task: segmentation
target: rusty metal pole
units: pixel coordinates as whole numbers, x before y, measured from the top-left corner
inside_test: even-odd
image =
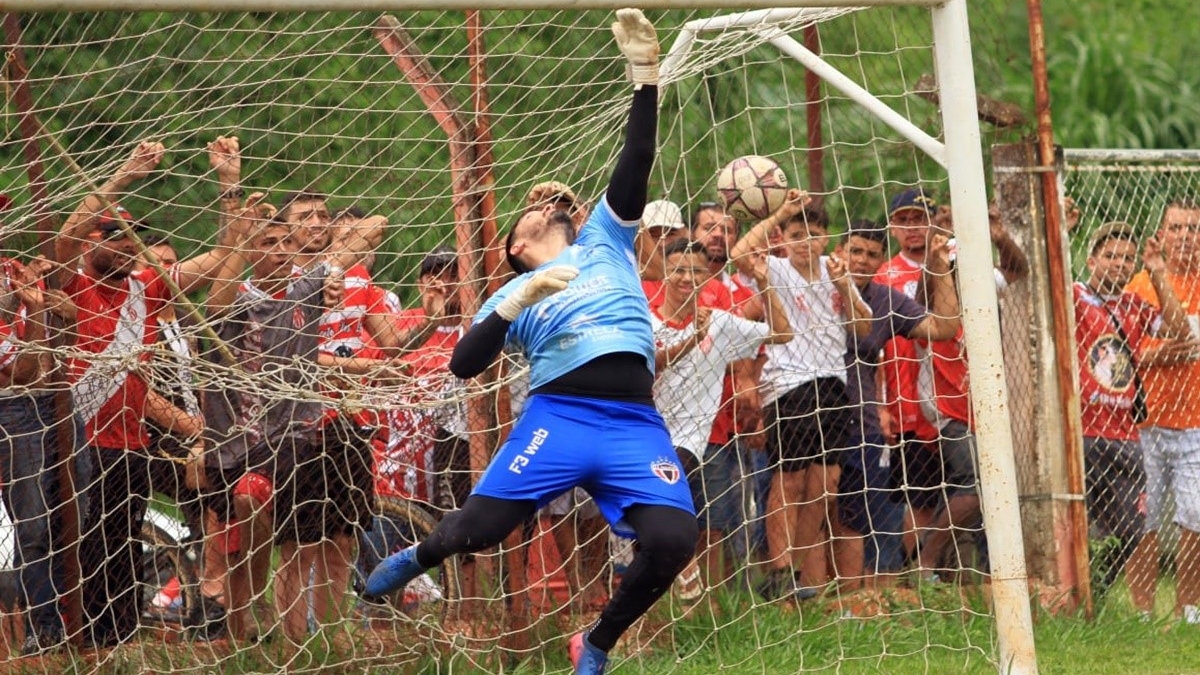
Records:
[[[818,204],[823,201],[825,190],[823,163],[824,157],[822,127],[821,79],[810,70],[806,70],[805,77],[807,142],[807,159],[808,181],[807,190]],[[820,40],[818,26],[814,24],[804,27],[803,32],[804,46],[814,54],[820,55]]]
[[[1046,228],[1047,257],[1049,266],[1054,346],[1059,357],[1056,361],[1056,375],[1059,382],[1060,404],[1065,412],[1079,409],[1075,369],[1077,365],[1074,337],[1073,304],[1068,295],[1069,288],[1068,251],[1062,227],[1056,156],[1053,133],[1045,47],[1044,24],[1041,0],[1027,0],[1031,56],[1037,126],[1038,154]],[[1087,517],[1084,499],[1084,472],[1081,421],[1075,415],[1065,414],[1064,443],[1068,485],[1072,501],[1069,506],[1072,534],[1071,548],[1073,553],[1077,597],[1088,618],[1095,616],[1090,584]]]
[[[75,488],[75,433],[73,420],[72,403],[62,368],[54,368],[47,384],[55,393],[55,419],[59,421],[55,429],[56,459],[60,519],[57,524],[58,539],[54,548],[61,550],[62,562],[65,623],[70,641],[77,645],[82,638],[82,599],[80,565],[78,558],[79,514]],[[40,251],[47,259],[54,260],[54,238],[57,228],[50,211],[50,204],[39,140],[41,126],[34,117],[32,94],[27,78],[27,67],[21,45],[22,30],[18,14],[7,12],[3,21],[7,46],[8,68],[5,77],[12,84],[11,95],[19,116],[18,128],[22,138],[30,196],[33,202]],[[62,344],[62,330],[54,330],[50,344],[57,353]],[[50,275],[49,283],[53,284],[57,275]]]

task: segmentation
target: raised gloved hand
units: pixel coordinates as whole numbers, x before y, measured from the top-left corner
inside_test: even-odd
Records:
[[[566,289],[569,282],[579,275],[579,269],[568,265],[561,265],[548,268],[534,274],[496,306],[496,313],[509,322],[514,321],[521,311],[554,294]]]
[[[635,85],[650,84],[656,85],[659,80],[659,67],[658,60],[660,47],[654,27],[639,9],[628,8],[617,10],[617,22],[612,24],[612,30],[618,45],[628,60],[627,75]]]

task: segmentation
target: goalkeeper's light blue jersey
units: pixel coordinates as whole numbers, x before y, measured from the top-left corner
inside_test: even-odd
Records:
[[[522,311],[510,327],[507,336],[508,345],[524,354],[531,366],[531,389],[536,389],[602,355],[621,352],[643,354],[651,373],[654,369],[654,346],[648,303],[641,288],[633,245],[638,223],[622,223],[611,210],[606,199],[602,199],[580,232],[577,240],[557,257],[532,272],[518,276],[487,300],[475,318],[476,324],[491,314],[499,303],[537,271],[558,265],[573,265],[581,271],[567,288]]]

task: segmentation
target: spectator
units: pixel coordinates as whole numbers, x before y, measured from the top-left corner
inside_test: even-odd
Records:
[[[15,533],[13,564],[19,571],[26,636],[21,652],[27,656],[65,647],[65,631],[58,603],[62,588],[62,562],[55,540],[55,504],[59,505],[57,471],[54,465],[59,434],[55,406],[55,392],[50,389],[48,378],[55,364],[47,340],[47,314],[40,280],[31,269],[13,259],[0,259],[4,282],[0,290],[0,474],[4,481],[0,496]],[[58,424],[71,424],[70,417]],[[1,196],[4,207],[8,197]]]
[[[762,407],[758,389],[766,360],[764,347],[754,358],[735,361],[730,364],[724,379],[720,408],[713,422],[705,454],[710,462],[725,461],[738,489],[743,506],[735,534],[730,539],[730,552],[739,560],[750,561],[752,554],[766,554],[765,530],[763,520],[770,479],[767,456],[764,450],[765,436],[762,432]],[[764,314],[755,280],[734,269],[729,270],[730,253],[740,237],[739,223],[716,202],[701,202],[692,213],[692,239],[704,244],[709,260],[710,279],[705,286],[707,300],[700,305],[720,309],[718,294],[708,289],[711,284],[720,284],[729,292],[729,312],[751,320],[761,320]]]
[[[658,304],[665,273],[665,247],[673,241],[686,238],[687,232],[680,208],[675,204],[667,200],[658,200],[646,204],[641,226],[635,239],[635,249],[644,292],[652,304]]]
[[[1144,341],[1139,351],[1139,365],[1143,368],[1148,414],[1142,433],[1147,489],[1146,510],[1147,532],[1129,564],[1128,573],[1134,604],[1142,612],[1153,611],[1158,561],[1158,536],[1169,496],[1175,497],[1175,522],[1179,527],[1179,542],[1176,557],[1176,613],[1189,623],[1200,623],[1200,409],[1190,397],[1200,379],[1200,291],[1200,202],[1190,199],[1171,201],[1165,208],[1157,236],[1165,258],[1167,283],[1182,303],[1191,325],[1189,334],[1161,341]],[[1144,270],[1136,274],[1126,289],[1167,314],[1167,301],[1150,271]]]
[[[353,423],[330,414],[325,404],[313,398],[297,399],[288,391],[270,391],[269,386],[315,390],[318,377],[319,327],[327,306],[341,302],[340,267],[357,263],[369,242],[361,237],[323,251],[321,260],[296,277],[295,259],[301,245],[293,235],[302,225],[284,209],[266,223],[253,200],[238,220],[256,227],[234,264],[225,266],[208,299],[209,318],[216,322],[217,336],[229,347],[240,368],[255,379],[239,390],[207,391],[204,411],[209,424],[209,451],[206,458],[215,487],[233,501],[245,556],[231,561],[228,589],[230,631],[237,640],[260,637],[248,617],[253,586],[247,576],[255,570],[245,555],[256,557],[265,545],[262,531],[270,521],[282,553],[273,591],[287,638],[300,643],[307,632],[309,578],[313,569],[314,611],[319,622],[332,624],[347,588],[350,562],[339,541],[370,525],[370,501],[373,497],[366,440],[354,432]],[[239,284],[242,267],[250,264],[250,280]]]
[[[1116,222],[1102,225],[1091,238],[1087,260],[1088,278],[1073,285],[1076,341],[1080,378],[1081,419],[1083,432],[1088,517],[1095,530],[1118,539],[1118,547],[1101,560],[1093,560],[1098,595],[1111,586],[1142,537],[1146,523],[1140,509],[1145,490],[1143,458],[1134,410],[1143,394],[1135,351],[1144,335],[1168,338],[1185,338],[1190,334],[1185,311],[1168,283],[1159,242],[1153,238],[1146,242],[1142,260],[1163,312],[1125,289],[1135,273],[1138,248],[1136,233],[1129,224]]]
[[[434,506],[439,514],[452,511],[464,502],[471,489],[471,472],[465,404],[465,386],[448,371],[449,358],[463,331],[458,291],[458,257],[450,247],[439,246],[424,256],[418,268],[418,290],[421,306],[398,312],[393,318],[400,333],[417,335],[425,339],[401,357],[413,390],[387,408],[386,414],[388,430],[385,444],[376,455],[376,489],[379,494],[426,502]],[[390,540],[387,525],[376,517],[374,531],[363,545],[366,555],[359,558],[364,576],[385,556],[397,550],[397,542]],[[445,404],[435,408],[428,406],[430,401],[445,400]],[[470,577],[469,565],[463,565],[463,577]]]
[[[148,374],[148,387],[177,408],[194,417],[201,416],[193,370],[197,352],[194,336],[194,320],[178,314],[175,303],[166,303],[155,317],[159,340]],[[192,537],[201,537],[216,525],[206,520],[199,486],[189,474],[193,452],[189,440],[170,433],[154,421],[147,422],[151,490],[165,495],[176,503]],[[214,546],[206,545],[202,562],[201,601],[184,620],[201,629],[195,634],[204,638],[216,637],[224,632],[224,602],[221,580],[224,574],[223,557],[212,555]],[[143,238],[147,261],[157,263],[162,269],[170,269],[178,263],[178,255],[167,237],[148,235]],[[134,266],[137,272],[148,269],[149,265],[140,261]]]
[[[768,346],[763,381],[767,442],[773,476],[767,511],[768,577],[758,590],[770,600],[795,595],[801,599],[815,596],[827,575],[821,531],[837,495],[840,456],[849,445],[851,425],[844,358],[847,330],[865,337],[870,327],[871,313],[852,283],[841,258],[821,256],[823,227],[805,221],[803,207],[808,198],[801,190],[790,190],[784,207],[754,227],[733,247],[733,258],[742,272],[751,272],[752,252],[766,249],[771,231],[782,226],[787,259],[767,256],[769,282],[781,295],[795,339],[785,344]],[[794,577],[792,554],[802,555],[800,580]]]
[[[628,59],[635,86],[625,141],[604,196],[575,240],[575,228],[569,217],[550,208],[525,212],[510,232],[505,247],[510,266],[521,274],[488,299],[453,354],[451,371],[468,378],[483,372],[508,343],[525,354],[531,364],[531,394],[508,439],[462,509],[443,519],[428,539],[383,561],[368,578],[367,593],[381,595],[402,587],[449,556],[493,547],[551,499],[576,486],[586,487],[616,532],[637,538],[640,550],[596,624],[571,639],[568,650],[576,675],[601,675],[615,642],[667,589],[692,556],[698,535],[692,502],[662,419],[654,408],[652,394],[654,349],[649,315],[632,265],[634,231],[646,205],[647,182],[655,155],[658,44],[654,29],[638,9],[621,9],[612,30]]]
[[[855,412],[851,416],[851,451],[844,454],[838,502],[838,519],[833,529],[835,570],[845,589],[874,585],[880,575],[897,573],[904,566],[905,557],[902,539],[904,507],[888,497],[890,450],[882,435],[878,410],[881,404],[876,389],[877,368],[884,344],[896,335],[911,339],[941,340],[954,337],[960,325],[957,293],[949,275],[948,251],[944,243],[927,256],[934,286],[932,293],[934,305],[929,312],[901,292],[873,280],[886,259],[886,230],[869,221],[852,221],[839,248],[861,296],[872,312],[871,330],[865,337],[849,334],[845,356],[847,371],[847,394]]]
[[[918,340],[915,344],[920,366],[917,400],[923,417],[938,431],[938,463],[927,462],[926,467],[932,467],[935,484],[947,486],[934,492],[939,501],[931,511],[932,519],[922,541],[918,540],[917,553],[919,567],[927,580],[933,580],[935,573],[954,540],[956,530],[978,528],[982,522],[978,489],[978,463],[969,388],[969,363],[961,327],[953,339],[936,341]],[[999,264],[992,272],[999,291],[1028,273],[1028,264],[1023,254],[1008,235],[996,210],[989,211],[991,237],[999,252]],[[953,234],[953,224],[948,207],[938,211],[935,229],[930,229],[930,241],[939,243]],[[925,270],[917,300],[928,306],[932,299],[930,292],[934,281],[930,272]],[[981,568],[986,569],[986,539],[977,529],[977,542]],[[946,241],[953,263],[954,239]]]
[[[701,531],[700,548],[705,585],[719,583],[725,578],[720,543],[741,526],[741,494],[737,464],[719,455],[715,458],[708,456],[708,438],[720,404],[721,385],[728,363],[752,357],[762,344],[782,344],[791,340],[791,333],[780,299],[767,284],[767,262],[758,255],[751,268],[759,286],[766,289],[763,295],[768,323],[751,322],[724,311],[699,305],[698,296],[709,273],[709,257],[700,243],[680,240],[666,246],[667,272],[661,306],[652,309],[658,375],[654,389],[655,401],[666,422],[689,483]]]
[[[142,546],[133,534],[141,524],[149,495],[149,473],[145,451],[150,441],[143,419],[157,422],[168,431],[191,439],[200,435],[201,422],[147,388],[141,373],[125,364],[128,358],[143,360],[150,355],[143,348],[158,340],[154,317],[172,298],[166,280],[153,270],[132,273],[137,250],[133,237],[142,227],[112,202],[135,181],[147,176],[158,166],[165,150],[160,143],[142,142],[97,193],[88,195],[68,219],[54,242],[63,288],[77,308],[75,350],[68,367],[75,410],[86,425],[87,450],[94,477],[84,490],[88,511],[78,553],[87,574],[83,581],[86,646],[106,647],[131,639],[137,629],[140,603],[137,590]],[[230,253],[229,240],[223,240],[211,251],[180,263],[169,271],[184,293],[203,288],[224,265]]]
[[[966,386],[966,364],[960,330],[958,338],[950,341],[933,341],[925,352],[938,354],[932,365],[921,357],[916,343],[901,337],[893,338],[885,347],[881,364],[883,397],[887,405],[878,409],[885,441],[901,445],[898,461],[892,461],[893,498],[906,503],[905,551],[916,554],[918,533],[930,527],[944,510],[941,487],[946,477],[941,463],[948,457],[930,445],[942,437],[938,424],[939,408],[950,407],[962,425],[970,418]],[[921,188],[904,191],[894,196],[889,205],[889,231],[900,246],[901,251],[880,269],[875,281],[896,289],[911,298],[917,298],[918,288],[925,277],[924,267],[935,220],[950,233],[949,209],[941,208]],[[1001,223],[998,210],[989,210],[990,235],[1000,255],[995,281],[1000,289],[1028,274],[1027,260]],[[924,400],[922,396],[932,396],[934,372],[941,381],[939,396],[951,397],[945,401]],[[964,447],[964,436],[950,443],[951,448]],[[923,378],[927,383],[924,392],[918,387]],[[961,480],[974,482],[973,478],[962,476]],[[974,463],[972,459],[969,465],[974,476]]]

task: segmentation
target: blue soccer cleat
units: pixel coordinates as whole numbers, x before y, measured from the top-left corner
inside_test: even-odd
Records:
[[[392,592],[402,588],[426,570],[416,561],[416,544],[398,552],[384,559],[373,569],[368,578],[365,585],[364,593],[367,598],[380,598]]]
[[[607,662],[607,653],[592,645],[586,638],[585,633],[578,633],[571,638],[568,644],[568,651],[570,660],[574,668],[574,675],[603,675]]]

